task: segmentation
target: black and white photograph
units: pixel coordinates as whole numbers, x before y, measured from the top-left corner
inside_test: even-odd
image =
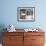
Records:
[[[35,7],[18,7],[17,10],[17,20],[20,21],[35,21]]]

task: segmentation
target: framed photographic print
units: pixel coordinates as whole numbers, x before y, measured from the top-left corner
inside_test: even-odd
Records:
[[[26,22],[30,21],[28,22],[35,21],[35,7],[18,7],[17,10],[17,20],[20,21],[25,22],[28,21]]]

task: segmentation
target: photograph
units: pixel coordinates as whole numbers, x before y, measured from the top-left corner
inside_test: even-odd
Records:
[[[27,21],[28,22],[29,20],[29,22],[34,21],[35,21],[35,7],[18,7],[17,10],[17,20],[20,21]]]

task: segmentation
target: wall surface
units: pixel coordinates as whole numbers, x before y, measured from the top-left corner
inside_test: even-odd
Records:
[[[2,29],[2,27],[6,27],[10,24],[12,24],[17,28],[22,28],[20,29],[27,28],[35,28],[39,27],[43,29],[44,29],[46,28],[46,7],[45,3],[46,5],[46,0],[0,0],[0,26],[1,28],[0,29]],[[35,7],[35,22],[18,22],[17,19],[17,7]],[[43,30],[45,31],[46,31],[46,30]]]

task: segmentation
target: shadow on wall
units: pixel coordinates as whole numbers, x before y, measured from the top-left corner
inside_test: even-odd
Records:
[[[4,24],[0,24],[0,43],[2,43],[2,36],[4,35],[1,33],[7,31],[2,29],[6,28],[5,27],[5,25]]]

